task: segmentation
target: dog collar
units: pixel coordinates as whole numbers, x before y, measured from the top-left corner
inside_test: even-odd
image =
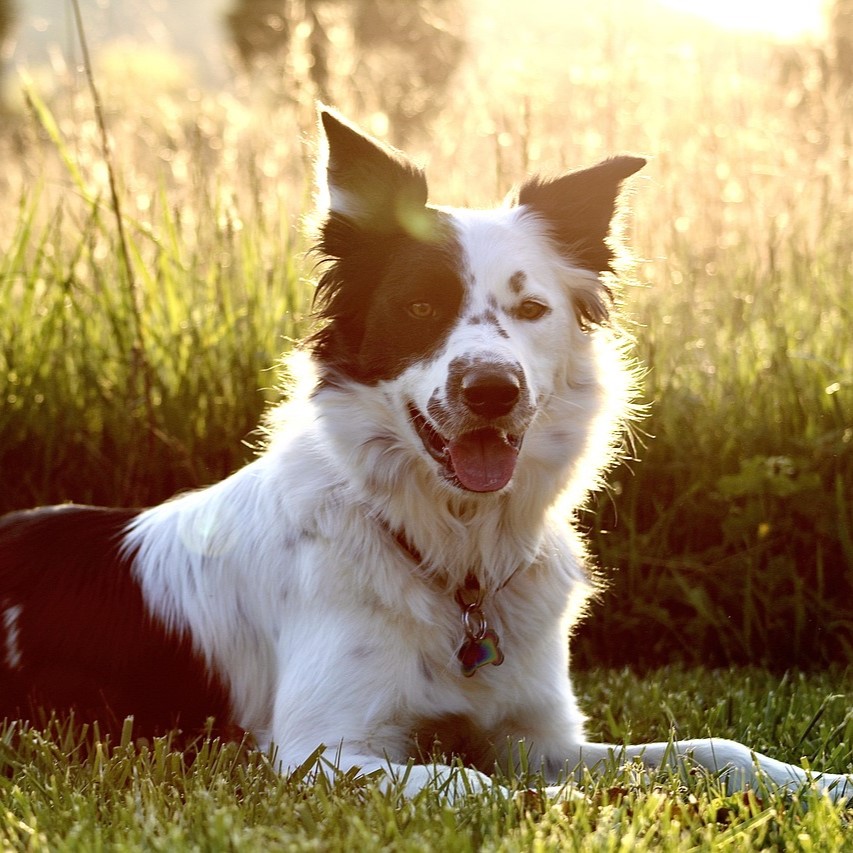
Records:
[[[499,666],[504,660],[504,653],[499,647],[500,639],[496,631],[489,626],[483,610],[485,593],[474,573],[469,573],[466,577],[463,585],[456,589],[455,599],[461,611],[462,626],[465,639],[457,652],[457,657],[461,664],[462,674],[466,677],[472,677],[477,670],[487,665]],[[386,525],[384,525],[399,547],[419,566],[423,561],[423,557],[401,531],[393,531]],[[509,582],[510,577],[502,586]]]

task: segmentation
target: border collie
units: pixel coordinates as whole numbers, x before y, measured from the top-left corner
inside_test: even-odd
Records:
[[[262,749],[274,744],[283,772],[320,755],[315,773],[378,772],[385,785],[407,793],[438,785],[451,795],[495,784],[487,774],[517,762],[521,742],[529,763],[556,784],[612,759],[674,764],[686,758],[724,776],[730,789],[763,783],[793,791],[810,781],[840,799],[853,780],[840,775],[812,774],[719,738],[628,746],[589,743],[569,675],[568,637],[590,590],[572,514],[614,457],[631,403],[634,379],[610,319],[614,245],[610,233],[622,183],[645,163],[624,155],[552,179],[532,178],[498,210],[453,209],[428,205],[426,177],[406,156],[370,138],[329,110],[322,110],[324,215],[318,243],[325,265],[316,293],[320,326],[306,346],[304,378],[274,419],[266,449],[257,459],[222,482],[143,511],[67,505],[13,513],[0,522],[0,717],[28,716],[43,708],[109,722],[133,715],[137,732],[202,729],[208,718],[249,731]],[[432,761],[438,753],[458,757],[465,769]]]

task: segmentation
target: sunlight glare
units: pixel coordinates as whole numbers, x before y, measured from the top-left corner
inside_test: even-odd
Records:
[[[727,29],[769,34],[783,40],[790,40],[823,34],[826,26],[821,0],[746,0],[666,0],[661,0],[662,4],[675,10],[695,15],[713,24]]]

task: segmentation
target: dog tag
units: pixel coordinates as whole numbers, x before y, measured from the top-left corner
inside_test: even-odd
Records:
[[[475,575],[469,574],[466,578],[464,585],[457,590],[456,600],[461,610],[463,628],[465,639],[457,654],[464,677],[472,677],[478,669],[489,664],[499,666],[504,660],[504,653],[499,647],[499,638],[496,632],[488,626],[482,607],[485,595]]]
[[[487,629],[481,637],[468,637],[459,650],[458,657],[462,665],[462,672],[465,677],[472,677],[478,669],[489,664],[499,666],[504,660],[504,655],[499,646],[499,637],[493,629]]]

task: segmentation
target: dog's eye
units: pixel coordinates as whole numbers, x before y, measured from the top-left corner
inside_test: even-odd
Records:
[[[433,317],[436,315],[436,311],[433,305],[428,302],[415,302],[409,304],[407,309],[409,314],[416,319],[428,319]]]
[[[529,321],[535,321],[550,313],[550,308],[543,303],[532,299],[528,299],[523,301],[515,307],[512,313],[517,319]]]

